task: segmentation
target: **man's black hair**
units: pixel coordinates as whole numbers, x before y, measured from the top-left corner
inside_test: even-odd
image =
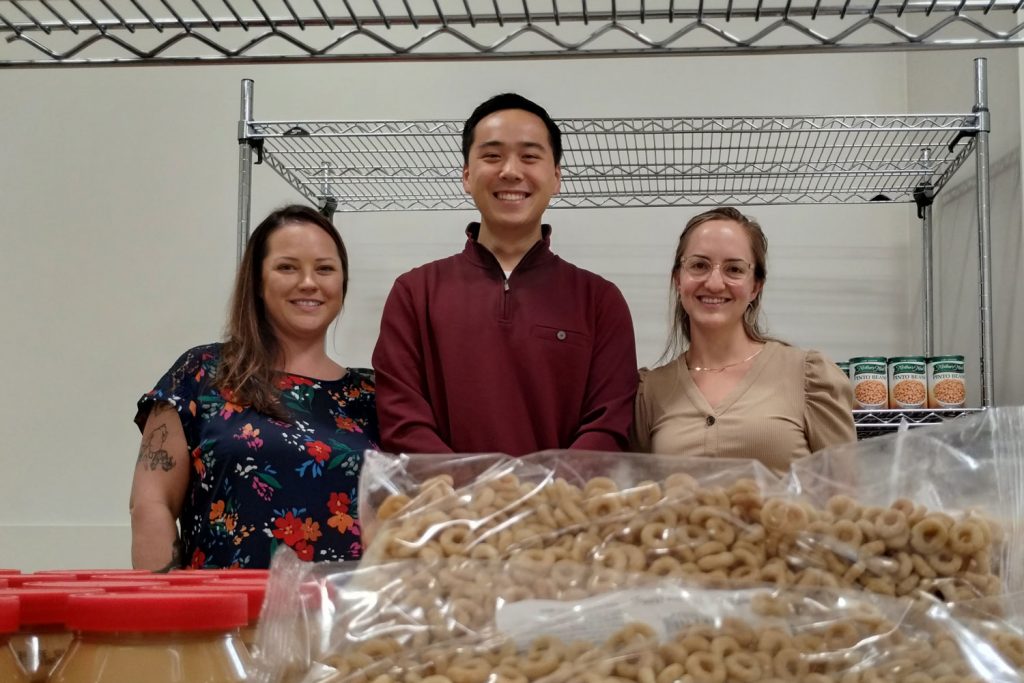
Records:
[[[462,135],[462,151],[464,163],[468,163],[469,154],[473,143],[476,125],[484,118],[495,112],[512,109],[520,109],[535,115],[541,119],[548,131],[555,164],[560,164],[562,154],[561,133],[558,127],[543,107],[528,99],[515,93],[503,93],[495,96],[480,104],[472,113],[465,123]]]

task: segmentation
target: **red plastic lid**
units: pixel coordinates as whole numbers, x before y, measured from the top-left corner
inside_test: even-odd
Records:
[[[150,573],[143,576],[132,574],[98,574],[91,576],[89,580],[114,581],[157,580],[170,585],[203,585],[217,578],[212,575],[206,575],[201,572],[174,572],[157,574]]]
[[[160,592],[168,592],[177,594],[185,592],[206,593],[237,594],[245,595],[247,600],[248,618],[249,623],[257,620],[260,614],[266,592],[266,583],[232,581],[223,581],[221,582],[212,582],[199,586],[166,586],[149,589]]]
[[[93,593],[100,594],[99,588],[78,588],[68,589],[43,587],[45,588],[28,588],[6,589],[0,590],[0,597],[15,596],[19,598],[21,611],[20,622],[21,626],[55,625],[63,627],[68,613],[68,600],[70,596],[84,593],[89,594]]]
[[[8,587],[8,583],[6,579],[7,578],[4,578],[0,577],[0,589],[6,588]]]
[[[75,582],[28,582],[22,585],[22,589],[51,588],[58,588],[74,590],[78,588],[92,588],[107,592],[135,592],[151,588],[168,587],[168,583],[155,580],[136,580],[128,581],[100,580],[84,580]]]
[[[76,595],[69,598],[67,625],[71,630],[93,632],[165,632],[228,630],[244,626],[248,623],[246,595],[217,592],[177,592],[148,590],[134,593],[115,593]]]
[[[85,580],[100,575],[105,576],[109,575],[150,577],[154,576],[154,572],[148,570],[138,569],[115,569],[78,569],[56,570],[47,570],[36,572],[35,576],[44,576],[54,574],[72,574],[76,576],[78,580]]]
[[[21,570],[15,569],[0,569],[0,576],[4,576],[21,574]]]
[[[58,581],[63,582],[73,582],[79,579],[74,573],[50,573],[48,574],[21,574],[4,576],[8,583],[8,587],[13,588],[17,588],[28,582]]]
[[[0,634],[8,634],[18,631],[20,627],[20,600],[18,596],[0,596]]]

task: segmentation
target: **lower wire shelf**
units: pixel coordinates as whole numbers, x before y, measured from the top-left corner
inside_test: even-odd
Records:
[[[905,420],[910,428],[939,424],[951,419],[982,412],[984,408],[957,408],[953,409],[895,409],[873,410],[853,410],[858,439],[868,438],[892,433],[898,430]]]

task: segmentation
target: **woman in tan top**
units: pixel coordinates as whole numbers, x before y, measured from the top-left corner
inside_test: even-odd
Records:
[[[766,279],[767,241],[759,225],[732,207],[722,207],[701,214],[690,220],[679,238],[671,278],[676,317],[666,355],[679,354],[673,362],[650,371],[642,370],[635,411],[633,449],[643,452],[757,459],[775,471],[785,471],[792,460],[828,446],[855,440],[852,393],[848,379],[835,364],[816,351],[805,351],[765,336],[758,323],[761,296]]]

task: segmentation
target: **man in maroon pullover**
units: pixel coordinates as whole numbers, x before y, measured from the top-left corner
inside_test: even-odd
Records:
[[[540,222],[551,197],[560,189],[561,132],[543,108],[520,95],[504,93],[479,105],[463,127],[463,187],[473,198],[482,219],[466,228],[467,242],[462,253],[417,268],[397,278],[383,311],[379,338],[373,354],[382,447],[388,451],[413,453],[500,452],[516,455],[554,448],[618,451],[626,448],[638,378],[633,327],[628,307],[617,287],[602,278],[568,263],[550,251],[551,227]]]

